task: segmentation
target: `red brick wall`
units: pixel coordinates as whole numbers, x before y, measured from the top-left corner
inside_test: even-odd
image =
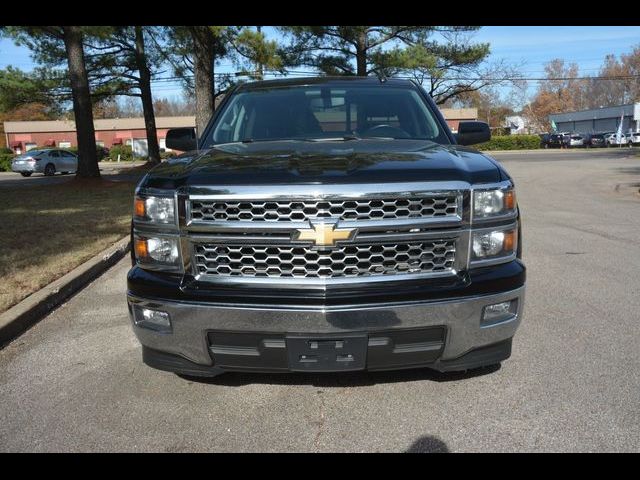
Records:
[[[447,119],[446,121],[450,129],[454,131],[457,131],[460,120],[451,120]]]
[[[16,142],[21,142],[23,151],[26,143],[35,143],[39,146],[44,146],[50,140],[55,140],[55,146],[59,146],[59,142],[71,142],[71,147],[77,147],[77,141],[76,132],[46,132],[42,133],[8,133],[9,146]],[[114,140],[118,138],[122,139],[122,145],[127,139],[136,138],[146,138],[146,132],[143,128],[133,130],[96,131],[95,137],[97,141],[103,141],[105,147],[110,148],[113,144]],[[166,137],[167,129],[158,129],[157,134],[158,140]]]

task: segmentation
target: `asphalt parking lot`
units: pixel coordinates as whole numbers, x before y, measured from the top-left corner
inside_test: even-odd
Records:
[[[496,154],[514,177],[523,217],[524,258],[528,268],[527,295],[523,322],[515,338],[512,357],[499,368],[467,374],[436,374],[427,370],[333,375],[282,375],[226,374],[209,381],[195,381],[151,369],[141,363],[140,347],[129,326],[125,297],[126,258],[0,352],[0,451],[365,451],[627,451],[640,452],[640,230],[640,157],[626,149],[599,150]]]

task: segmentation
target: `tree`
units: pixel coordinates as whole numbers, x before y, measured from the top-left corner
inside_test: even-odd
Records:
[[[548,117],[550,114],[577,110],[588,108],[585,93],[586,81],[578,78],[579,72],[578,64],[573,63],[567,65],[563,59],[554,59],[544,65],[546,80],[540,83],[538,90],[529,106],[530,121],[538,127],[548,131],[551,127]]]
[[[167,29],[168,48],[164,58],[172,65],[174,74],[181,79],[186,91],[195,98],[196,129],[198,134],[202,133],[214,112],[216,91],[215,72],[215,64],[218,59],[226,54],[226,43],[224,39],[228,27],[198,26],[175,26]]]
[[[229,45],[229,58],[239,70],[238,75],[244,75],[256,80],[262,80],[266,70],[284,73],[284,61],[280,54],[280,47],[275,40],[268,40],[260,27],[241,27],[231,27],[228,31],[227,37]]]
[[[0,70],[0,113],[6,113],[23,108],[32,104],[41,106],[38,110],[47,118],[54,118],[61,113],[62,109],[60,98],[54,93],[61,80],[58,72],[52,72],[42,68],[38,68],[31,72],[27,73],[8,65],[8,67]]]
[[[107,119],[116,118],[120,116],[120,111],[119,106],[117,100],[113,97],[109,97],[100,100],[94,103],[93,108],[93,114],[94,118]]]
[[[371,55],[382,50],[383,45],[399,41],[404,42],[411,41],[416,33],[420,31],[421,27],[404,27],[400,26],[384,27],[362,26],[288,26],[279,28],[284,34],[290,38],[290,43],[283,52],[287,63],[313,67],[328,75],[352,75],[365,76],[372,72]]]
[[[115,95],[138,96],[141,100],[147,140],[149,163],[157,163],[161,162],[156,126],[151,87],[151,82],[154,75],[159,73],[162,57],[157,47],[158,42],[149,42],[146,38],[155,34],[154,27],[132,26],[121,26],[117,27],[107,27],[94,36],[93,41],[89,45],[91,54],[91,65],[93,73],[104,79],[95,95],[99,97],[111,97]]]
[[[127,96],[122,97],[124,98],[119,98],[116,102],[116,108],[114,112],[114,117],[123,118],[133,118],[142,116],[142,111],[140,103],[135,97]]]
[[[445,44],[423,38],[416,43],[404,48],[396,47],[388,51],[376,53],[373,57],[374,64],[388,76],[407,75],[424,87],[437,104],[442,104],[463,94],[476,91],[491,86],[504,85],[518,80],[521,76],[518,65],[511,65],[502,59],[485,65],[485,60],[490,53],[489,44],[473,44],[465,32],[455,32],[442,34]]]
[[[590,100],[590,108],[595,108],[632,103],[640,100],[640,46],[636,46],[630,54],[622,54],[619,61],[613,53],[606,56],[597,77],[589,78],[586,95]]]
[[[69,72],[73,101],[75,122],[78,142],[78,159],[77,176],[87,178],[100,178],[95,140],[95,135],[92,110],[92,106],[83,48],[83,34],[81,28],[76,26],[61,27],[62,36],[67,54]]]
[[[632,77],[625,80],[629,92],[629,96],[628,98],[629,102],[640,102],[640,44],[634,48],[630,54],[622,55],[621,58],[621,62],[624,67],[624,71],[627,76]]]
[[[157,116],[178,116],[193,115],[195,110],[195,106],[194,102],[187,98],[178,99],[174,98],[173,99],[162,98],[154,100],[154,110]]]
[[[78,161],[77,176],[84,178],[99,178],[100,174],[95,145],[95,137],[89,81],[83,45],[85,35],[89,34],[91,27],[67,26],[43,26],[41,27],[7,27],[5,33],[12,37],[17,44],[29,46],[35,59],[49,59],[51,63],[60,63],[66,58],[68,78],[71,92],[78,145]]]
[[[238,76],[247,76],[254,79],[261,79],[266,69],[283,71],[284,63],[280,55],[280,46],[274,40],[268,40],[259,27],[233,26],[182,26],[169,28],[169,47],[166,59],[171,63],[175,75],[181,79],[187,92],[195,98],[196,121],[197,131],[201,134],[215,111],[215,98],[224,93],[236,83]],[[237,74],[215,74],[215,66],[223,59],[229,59],[238,70]]]
[[[480,90],[468,91],[460,94],[455,101],[451,102],[451,105],[459,108],[477,108],[479,120],[488,123],[491,128],[497,128],[504,127],[506,117],[515,113],[513,107],[501,97],[497,89],[493,86],[488,86]]]
[[[436,66],[436,58],[455,55],[460,59],[463,53],[484,57],[489,53],[483,45],[463,49],[460,45],[456,51],[448,51],[436,42],[428,40],[435,32],[445,35],[476,30],[478,27],[462,27],[448,26],[442,27],[426,26],[293,26],[280,28],[291,40],[286,52],[287,63],[311,66],[328,75],[349,75],[366,76],[375,71],[400,71],[419,67],[432,68]]]

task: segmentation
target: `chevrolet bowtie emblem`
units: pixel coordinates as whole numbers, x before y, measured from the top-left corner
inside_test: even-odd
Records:
[[[298,229],[294,235],[294,240],[311,241],[318,246],[335,246],[336,241],[351,239],[356,229],[337,229],[335,223],[318,223],[316,224],[312,224],[312,228],[308,229]]]

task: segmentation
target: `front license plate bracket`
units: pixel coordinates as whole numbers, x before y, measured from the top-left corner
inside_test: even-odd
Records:
[[[351,335],[323,336],[304,336],[290,335],[286,337],[286,348],[288,356],[289,367],[290,371],[312,371],[325,372],[359,370],[363,370],[366,365],[368,338],[367,334],[361,334]]]

